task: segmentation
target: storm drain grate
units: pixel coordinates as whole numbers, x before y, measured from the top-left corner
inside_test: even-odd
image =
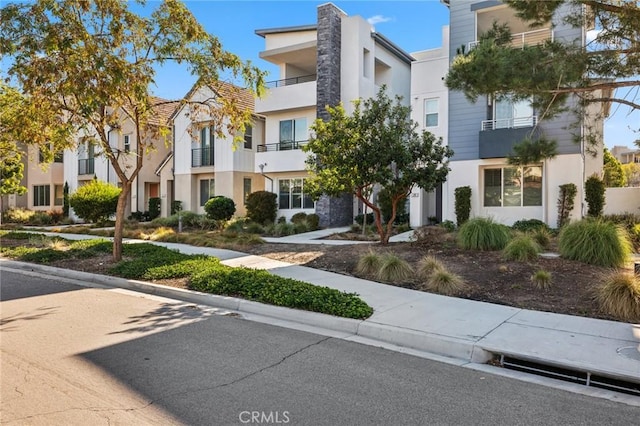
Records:
[[[523,372],[583,385],[632,395],[636,396],[640,396],[640,383],[636,383],[623,380],[615,379],[594,374],[587,371],[579,371],[525,360],[502,355],[497,355],[496,359],[501,367],[508,369]]]

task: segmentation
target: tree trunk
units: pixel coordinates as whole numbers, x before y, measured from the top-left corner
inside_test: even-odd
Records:
[[[131,188],[131,182],[127,182],[123,187],[118,199],[113,242],[113,259],[116,263],[122,259],[123,243],[123,237],[125,214],[127,203]]]

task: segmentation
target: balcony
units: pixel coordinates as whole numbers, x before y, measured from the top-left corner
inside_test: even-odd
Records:
[[[192,167],[197,167],[214,166],[214,151],[213,147],[206,147],[204,148],[198,148],[192,149],[191,163]]]
[[[305,161],[308,155],[300,148],[308,143],[308,141],[284,141],[279,143],[258,145],[255,160],[256,168],[255,173],[269,173],[299,171],[305,170]],[[261,164],[265,166],[263,171],[259,167]]]
[[[300,149],[304,146],[308,144],[308,141],[283,141],[273,144],[263,144],[257,146],[257,152],[281,151],[294,150]]]
[[[479,158],[483,159],[494,158],[504,158],[511,154],[513,146],[528,138],[535,140],[539,138],[539,132],[534,129],[538,121],[537,116],[497,120],[483,120],[479,134]]]
[[[516,48],[522,48],[526,45],[537,45],[542,43],[547,40],[553,41],[553,32],[552,28],[544,28],[542,29],[512,34],[511,39],[511,47]],[[468,43],[468,50],[470,50],[478,45],[479,41],[477,40]]]
[[[78,175],[83,175],[94,174],[95,170],[94,165],[94,158],[89,158],[87,159],[79,159],[78,162]]]
[[[294,77],[267,83],[268,90],[266,95],[260,99],[256,99],[255,108],[256,113],[266,113],[270,112],[313,107],[315,108],[316,104],[317,94],[316,90],[317,84],[315,75],[307,75],[309,76]]]

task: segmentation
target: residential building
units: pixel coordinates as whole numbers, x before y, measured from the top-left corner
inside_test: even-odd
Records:
[[[569,112],[552,119],[538,120],[543,111],[535,111],[528,102],[512,102],[509,98],[490,96],[481,98],[475,103],[469,102],[461,92],[450,91],[448,99],[448,143],[455,153],[450,164],[451,171],[447,182],[448,192],[443,210],[443,218],[455,221],[453,192],[457,187],[470,186],[472,190],[472,216],[489,216],[507,225],[521,219],[538,219],[556,227],[559,185],[573,183],[579,188],[572,217],[578,218],[582,216],[581,202],[584,198],[583,183],[593,173],[600,173],[602,168],[602,151],[593,156],[587,152],[587,132],[602,134],[602,108],[594,105],[579,118]],[[442,1],[450,8],[450,29],[449,58],[453,58],[460,45],[472,50],[480,36],[492,27],[494,22],[507,24],[513,35],[513,49],[550,39],[584,44],[586,31],[571,26],[556,17],[550,25],[533,30],[516,16],[514,11],[500,1],[457,0],[452,2]],[[506,159],[514,145],[527,137],[534,139],[542,136],[557,141],[557,156],[523,168],[508,166]],[[561,6],[560,12],[562,16],[584,13],[571,4]]]
[[[241,108],[254,111],[254,98],[251,92],[225,83],[219,83],[217,87],[195,86],[186,96],[187,102],[170,116],[174,127],[174,148],[171,155],[158,170],[162,177],[161,196],[169,202],[163,205],[162,215],[167,215],[172,200],[180,201],[182,209],[204,214],[204,205],[209,198],[220,195],[233,199],[236,205],[236,215],[242,216],[246,214],[244,202],[250,193],[264,189],[264,179],[255,169],[255,159],[257,147],[264,146],[264,119],[257,114],[252,114],[252,124],[246,128],[243,134],[231,135],[226,132],[224,137],[218,138],[207,108],[202,108],[203,104],[219,98],[232,97],[237,99]],[[224,118],[222,126],[227,126]]]
[[[640,149],[636,148],[630,148],[626,146],[614,146],[611,150],[611,154],[619,161],[623,164],[634,163],[640,163]]]
[[[409,103],[412,57],[375,30],[366,20],[359,16],[351,17],[331,3],[318,6],[316,24],[256,30],[256,34],[265,39],[265,50],[259,53],[261,58],[279,66],[279,79],[268,83],[268,93],[264,98],[256,101],[255,112],[265,117],[265,141],[259,145],[255,158],[255,172],[263,174],[265,189],[278,194],[278,216],[290,217],[299,212],[318,213],[321,226],[338,226],[352,223],[354,215],[361,211],[361,207],[349,194],[339,198],[323,197],[315,203],[305,191],[305,180],[308,175],[305,166],[306,155],[301,149],[307,142],[311,125],[317,118],[326,119],[328,115],[325,108],[328,104],[334,106],[342,102],[349,113],[353,110],[352,100],[374,97],[381,86],[386,85],[389,96],[400,95]]]
[[[448,90],[443,80],[449,69],[449,26],[444,26],[442,32],[442,47],[418,52],[410,53],[415,59],[411,65],[411,94],[412,120],[417,123],[419,131],[427,130],[443,140],[443,145],[447,145],[449,120],[448,99]],[[410,195],[409,201],[410,224],[413,228],[429,224],[434,219],[439,222],[449,215],[442,210],[448,206],[443,200],[443,196],[449,193],[448,182],[445,182],[433,191],[427,192],[420,188],[415,187]]]
[[[155,114],[149,121],[149,127],[140,135],[146,148],[144,153],[143,164],[138,176],[132,181],[130,198],[126,210],[127,216],[134,212],[143,212],[149,210],[149,199],[153,197],[161,197],[160,190],[160,176],[156,171],[171,152],[171,136],[165,136],[159,129],[170,129],[169,117],[178,104],[161,98],[152,97]],[[66,150],[64,154],[64,181],[68,183],[70,193],[95,178],[120,187],[120,181],[110,161],[102,151],[99,145],[91,142],[92,138],[90,134],[78,135],[77,149],[71,150]],[[108,140],[113,152],[125,172],[130,174],[135,165],[137,158],[138,135],[136,126],[128,115],[123,113],[117,123],[106,129]],[[72,210],[70,215],[75,218]]]

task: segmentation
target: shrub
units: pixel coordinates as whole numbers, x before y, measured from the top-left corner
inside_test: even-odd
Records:
[[[157,197],[151,197],[148,201],[148,214],[149,220],[152,220],[160,216],[161,210],[161,199]]]
[[[54,223],[52,216],[46,212],[38,211],[36,211],[31,217],[29,221],[30,224],[38,226],[45,225],[49,225],[53,223]]]
[[[470,186],[464,186],[462,187],[457,187],[454,192],[455,196],[455,210],[457,226],[459,227],[463,225],[469,219],[471,210],[471,196],[472,192]]]
[[[116,212],[118,197],[121,191],[120,189],[113,185],[94,179],[85,185],[80,187],[70,197],[69,202],[75,213],[81,218],[86,221],[96,223],[105,221]]]
[[[605,191],[606,189],[603,181],[595,174],[589,177],[585,183],[585,199],[588,205],[588,209],[587,214],[592,217],[597,217],[602,215],[605,203]]]
[[[364,214],[359,214],[354,218],[354,222],[361,226],[364,226],[365,216]],[[375,222],[375,218],[374,213],[367,213],[366,216],[366,225],[370,225],[374,223]]]
[[[248,223],[245,229],[245,232],[252,234],[261,234],[265,232],[263,226],[257,223],[251,222],[249,223]]]
[[[371,250],[370,250],[365,254],[361,255],[356,266],[356,273],[362,276],[367,276],[372,277],[377,275],[379,270],[382,263],[382,260],[380,255]]]
[[[458,232],[458,241],[461,246],[466,249],[481,250],[501,250],[506,246],[510,238],[509,228],[503,225],[495,223],[491,218],[475,218],[468,221],[461,226]]]
[[[294,225],[290,223],[277,223],[274,229],[273,235],[277,237],[279,237],[291,235],[294,233]]]
[[[320,217],[316,214],[315,213],[307,215],[306,220],[307,225],[310,231],[318,230],[320,227],[319,225],[320,221]]]
[[[298,224],[296,223],[301,223],[305,222],[306,218],[307,218],[307,214],[303,212],[301,212],[294,214],[291,218],[291,223]]]
[[[285,216],[280,216],[277,221],[277,224],[283,224],[287,223],[287,220]]]
[[[546,223],[540,220],[536,219],[528,219],[522,220],[517,221],[512,225],[512,229],[523,232],[527,232],[536,230],[542,228],[548,230],[549,228]]]
[[[248,195],[245,204],[247,211],[247,216],[253,221],[260,224],[265,224],[272,223],[275,221],[277,213],[277,206],[276,202],[277,198],[277,194],[265,191],[257,191]]]
[[[581,261],[585,263],[609,267],[619,267],[624,264],[632,250],[632,245],[625,230],[617,224],[599,219],[586,219],[566,225],[560,233],[558,243],[559,252],[564,258]]]
[[[447,232],[451,232],[455,231],[456,227],[454,223],[450,220],[446,220],[439,224],[439,226],[447,230]]]
[[[182,210],[182,201],[176,200],[175,200],[171,202],[171,209],[170,214],[173,215],[177,213]]]
[[[242,268],[232,268],[221,266],[208,268],[193,275],[190,280],[189,287],[193,289],[221,295],[241,297],[246,299],[278,306],[283,306],[317,312],[349,318],[362,319],[369,317],[373,312],[372,308],[353,293],[344,293],[337,290],[318,286],[288,278],[279,277],[271,274],[266,271]]]
[[[521,235],[512,239],[506,246],[503,251],[503,257],[507,260],[514,260],[524,262],[533,260],[537,258],[538,254],[541,250],[540,246],[528,235]]]
[[[550,278],[552,277],[551,273],[542,269],[538,269],[531,277],[531,281],[536,289],[546,289],[550,288],[552,283]]]
[[[213,220],[220,221],[225,221],[231,219],[236,210],[235,204],[233,200],[227,197],[223,196],[214,196],[207,201],[204,206],[204,210],[205,210],[208,218]]]
[[[574,207],[574,203],[577,192],[577,188],[575,184],[571,183],[567,183],[569,184],[559,185],[560,190],[558,202],[558,212],[557,227],[560,228],[567,224],[569,220],[570,214]]]
[[[414,272],[413,268],[403,259],[393,253],[385,253],[382,257],[377,276],[381,280],[395,283],[405,281],[412,277]]]
[[[621,320],[631,322],[640,322],[640,281],[635,277],[628,273],[620,271],[615,271],[603,277],[603,284],[598,288],[596,297],[603,311]]]
[[[629,212],[621,214],[607,215],[603,216],[603,219],[620,225],[624,227],[627,231],[632,242],[635,250],[640,250],[640,216]]]
[[[69,207],[70,209],[69,202],[69,187],[68,182],[65,182],[65,183],[63,187],[63,208],[62,212],[64,216],[65,217],[69,217]]]
[[[19,208],[10,208],[3,213],[3,221],[13,223],[22,224],[26,224],[30,222],[35,212],[27,209]]]
[[[390,220],[392,213],[392,203],[391,194],[388,189],[384,188],[380,190],[377,196],[377,200],[382,216],[384,222],[388,222]],[[393,223],[404,223],[408,221],[406,210],[406,198],[402,198],[397,202],[396,211],[396,216]]]
[[[429,277],[435,272],[439,270],[445,270],[446,268],[443,263],[433,256],[429,255],[424,257],[419,261],[418,266],[418,274],[420,278],[425,279]]]
[[[446,295],[455,295],[460,293],[466,289],[466,283],[461,277],[445,269],[437,269],[428,277],[426,284],[426,288],[431,291]]]
[[[295,234],[304,233],[309,231],[306,221],[302,221],[304,222],[294,223],[293,226],[293,231]]]
[[[540,245],[540,247],[545,249],[548,248],[551,242],[551,232],[544,228],[539,228],[529,233],[533,240]]]

